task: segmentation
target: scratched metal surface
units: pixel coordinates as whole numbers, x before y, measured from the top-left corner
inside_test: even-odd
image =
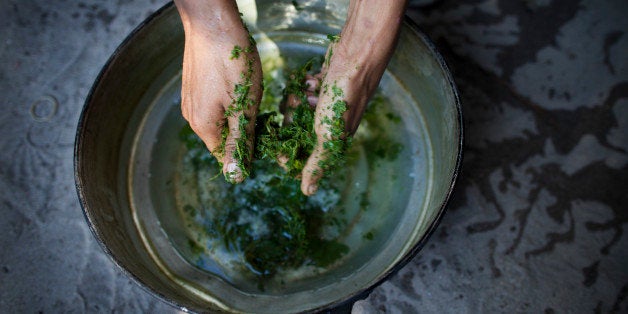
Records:
[[[464,170],[446,215],[425,249],[402,270],[354,307],[354,312],[416,313],[421,312],[628,312],[628,236],[624,231],[628,221],[628,25],[626,1],[492,0],[411,1],[408,13],[436,43],[448,62],[458,84],[465,117],[466,130]],[[97,245],[84,220],[74,189],[72,162],[74,134],[82,104],[95,77],[113,50],[136,25],[166,1],[4,1],[0,7],[0,264],[0,312],[176,312],[120,273]]]

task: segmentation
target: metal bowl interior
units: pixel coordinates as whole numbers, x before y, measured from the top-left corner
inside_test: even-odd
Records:
[[[151,155],[158,149],[154,139],[170,118],[178,128],[182,121],[178,114],[180,74],[183,46],[183,30],[176,10],[171,3],[151,16],[126,39],[106,64],[92,88],[79,122],[75,147],[75,178],[80,201],[91,229],[106,252],[128,275],[170,304],[193,311],[298,312],[319,310],[336,306],[363,295],[402,266],[418,252],[436,226],[452,191],[461,162],[462,136],[461,112],[454,84],[442,59],[432,45],[409,19],[404,22],[395,54],[379,87],[396,99],[402,115],[416,117],[416,123],[404,124],[404,135],[413,145],[408,158],[413,175],[402,184],[402,188],[381,197],[398,198],[394,206],[403,207],[395,221],[400,223],[388,228],[373,253],[366,250],[325,275],[279,293],[268,293],[249,291],[188,264],[173,248],[173,236],[167,232],[170,219],[161,217],[156,209],[158,202],[151,199],[150,187],[138,178],[150,177]],[[244,17],[256,38],[281,39],[280,48],[289,51],[292,43],[308,46],[313,51],[325,51],[325,34],[339,33],[346,11],[346,3],[317,1],[297,10],[292,4],[269,1],[239,1],[240,8],[245,11]],[[161,145],[161,150],[167,150],[168,145]],[[390,208],[379,208],[384,212]]]

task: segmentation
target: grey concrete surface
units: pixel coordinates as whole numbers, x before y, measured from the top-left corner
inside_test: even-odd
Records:
[[[428,245],[407,266],[353,308],[358,313],[589,313],[628,313],[628,236],[624,231],[628,221],[628,27],[627,1],[500,0],[412,1],[407,13],[432,37],[450,65],[460,91],[466,128],[464,168],[449,209]],[[85,222],[74,189],[72,162],[75,129],[83,102],[103,63],[131,30],[166,1],[82,1],[0,1],[0,259],[0,313],[121,312],[165,313],[177,311],[124,276],[97,245]]]

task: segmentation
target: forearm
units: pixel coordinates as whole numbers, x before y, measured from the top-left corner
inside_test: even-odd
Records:
[[[174,0],[176,6],[180,14],[186,35],[196,35],[201,34],[209,37],[213,40],[218,40],[222,37],[227,37],[231,36],[230,32],[235,28],[242,29],[242,24],[237,5],[235,0]]]
[[[329,64],[326,70],[326,83],[331,85],[337,83],[344,86],[338,86],[349,91],[343,96],[349,108],[346,116],[346,129],[348,134],[353,134],[357,128],[366,104],[375,91],[394,51],[406,4],[406,0],[351,0],[347,20],[341,33],[339,42],[330,47],[328,51]]]
[[[369,60],[380,60],[389,58],[392,51],[391,47],[395,44],[397,36],[403,17],[407,0],[351,0],[347,20],[341,34],[342,49],[346,49],[348,55],[355,55],[362,59],[357,61],[365,62]]]

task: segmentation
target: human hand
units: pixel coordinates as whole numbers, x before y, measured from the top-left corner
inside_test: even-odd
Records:
[[[252,155],[255,121],[262,94],[262,73],[260,59],[254,44],[240,17],[235,1],[229,0],[210,0],[206,1],[179,0],[175,1],[184,26],[185,42],[182,75],[181,108],[183,116],[189,123],[192,129],[203,141],[207,147],[223,166],[222,171],[228,181],[240,182],[246,178]]]
[[[368,0],[359,2],[351,0],[347,20],[339,38],[332,38],[321,74],[313,77],[308,77],[308,82],[318,82],[312,78],[319,78],[318,83],[308,83],[308,102],[316,104],[315,127],[317,143],[302,172],[301,190],[306,195],[315,194],[318,188],[318,182],[338,156],[345,153],[340,148],[339,141],[344,141],[356,131],[368,101],[375,91],[394,50],[397,35],[402,19],[406,1],[402,0],[388,1]],[[318,98],[311,93],[320,88]]]

